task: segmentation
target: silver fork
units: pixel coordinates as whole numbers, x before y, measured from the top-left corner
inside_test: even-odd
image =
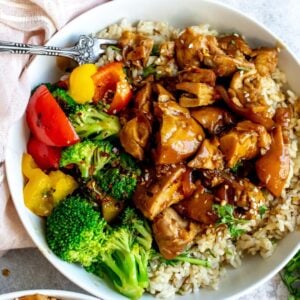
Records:
[[[37,55],[58,56],[62,56],[70,58],[74,60],[79,64],[89,63],[93,63],[97,61],[100,55],[104,53],[107,46],[117,44],[117,40],[95,38],[85,35],[81,35],[77,43],[72,47],[64,48],[49,46],[41,46],[28,44],[0,41],[0,52],[8,52],[14,54],[32,54]]]

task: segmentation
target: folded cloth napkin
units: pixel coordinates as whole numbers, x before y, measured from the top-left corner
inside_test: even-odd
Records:
[[[5,142],[7,138],[8,130],[14,122],[21,117],[26,107],[30,91],[30,87],[26,79],[26,75],[22,73],[24,67],[30,56],[21,56],[0,53],[0,143],[0,253],[6,250],[33,246],[34,245],[22,226],[11,200],[4,173],[5,164],[1,163],[4,161]],[[37,44],[43,44],[58,30],[74,17],[89,9],[106,1],[107,0],[0,0],[0,40]]]

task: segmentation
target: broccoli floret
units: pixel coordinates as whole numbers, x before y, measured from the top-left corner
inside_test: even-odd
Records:
[[[102,244],[105,238],[104,230],[106,223],[99,213],[93,209],[92,205],[84,199],[82,199],[78,196],[70,196],[58,204],[47,219],[46,224],[46,240],[51,250],[60,258],[68,262],[75,263],[79,263],[84,266],[89,266],[95,261],[102,249]]]
[[[150,250],[152,245],[152,236],[151,229],[146,219],[141,216],[136,209],[129,207],[127,207],[121,217],[123,225],[128,227],[133,234],[138,243],[143,246],[146,250]]]
[[[63,150],[60,161],[60,167],[65,167],[69,165],[77,165],[77,166],[81,173],[82,178],[87,178],[97,173],[101,169],[115,157],[113,150],[113,145],[106,141],[94,141],[86,140],[68,147]]]
[[[122,226],[112,230],[107,238],[106,242],[102,246],[102,250],[99,256],[99,260],[88,269],[88,271],[92,272],[101,277],[106,277],[111,280],[117,290],[124,295],[132,299],[137,299],[141,297],[145,289],[149,283],[147,268],[150,252],[146,250],[139,243],[135,241],[134,236],[128,227]]]
[[[122,152],[119,156],[119,160],[118,162],[122,169],[127,171],[130,172],[135,173],[138,177],[141,173],[141,170],[140,170],[138,165],[135,159],[130,155]]]
[[[96,175],[96,180],[99,187],[103,191],[117,200],[126,200],[131,198],[136,187],[137,183],[137,179],[141,172],[138,166],[132,157],[128,154],[122,153],[107,167],[99,171]]]
[[[81,138],[91,138],[97,140],[102,140],[110,136],[117,134],[121,128],[118,117],[111,115],[106,114],[108,113],[103,112],[99,106],[89,104],[77,105],[75,112],[69,115],[69,118],[75,130],[80,137]]]
[[[56,88],[52,93],[53,96],[56,100],[60,106],[64,111],[67,114],[69,114],[75,111],[78,105],[74,100],[68,93],[69,92],[65,90],[60,88]]]
[[[98,173],[96,176],[98,185],[101,189],[101,190],[110,195],[117,200],[125,200],[131,198],[135,189],[137,183],[137,179],[133,177],[129,177],[125,174],[121,174],[120,170],[117,168],[110,168]]]

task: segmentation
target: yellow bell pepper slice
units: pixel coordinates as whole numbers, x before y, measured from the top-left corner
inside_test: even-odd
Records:
[[[30,209],[34,213],[40,216],[48,216],[51,212],[53,208],[53,202],[51,192],[52,194],[52,184],[49,176],[44,173],[41,169],[35,169],[31,174],[28,182],[25,186],[23,192],[24,196],[24,200],[26,207]]]
[[[61,171],[57,170],[59,171],[53,171],[49,173],[49,177],[51,181],[53,189],[52,195],[53,199],[54,206],[55,206],[62,200],[72,193],[78,188],[78,184],[72,176],[66,174]]]
[[[22,157],[22,171],[24,176],[28,179],[32,176],[33,172],[37,169],[39,169],[37,165],[30,154],[26,153],[24,153]]]
[[[82,104],[91,101],[94,95],[95,91],[95,85],[93,80],[91,76],[95,74],[97,70],[97,67],[93,64],[84,64],[77,67],[71,72],[69,80],[69,92],[71,96],[77,103]]]
[[[50,172],[49,176],[41,170],[36,164],[34,160],[31,155],[24,153],[22,159],[22,171],[25,177],[30,180],[26,184],[23,191],[25,205],[34,213],[40,216],[48,216],[52,211],[55,206],[62,200],[69,195],[73,193],[78,186],[78,184],[72,176],[65,174],[59,170]]]

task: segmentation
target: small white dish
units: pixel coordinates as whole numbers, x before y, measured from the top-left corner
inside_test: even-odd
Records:
[[[167,21],[172,25],[180,28],[201,23],[207,23],[220,32],[240,32],[245,36],[252,46],[267,46],[284,45],[277,37],[264,27],[245,15],[218,2],[202,0],[172,0],[149,0],[145,1],[135,0],[117,0],[97,7],[75,19],[61,30],[49,41],[49,45],[65,46],[74,43],[80,34],[86,34],[99,31],[109,25],[118,22],[125,17],[128,21],[146,20]],[[11,130],[7,145],[6,164],[7,178],[14,203],[23,224],[29,234],[36,245],[49,261],[63,274],[79,286],[94,295],[106,300],[126,299],[111,288],[107,283],[87,272],[78,266],[67,263],[59,259],[50,251],[45,240],[44,231],[44,222],[25,207],[23,199],[23,178],[21,170],[21,157],[26,148],[28,133],[23,117]],[[266,259],[256,256],[245,258],[241,267],[237,269],[228,269],[226,276],[222,279],[219,290],[201,289],[198,293],[182,296],[177,296],[176,299],[186,300],[199,299],[213,300],[234,298],[243,295],[272,277],[281,270],[284,266],[300,248],[300,231],[286,235],[285,239],[281,241],[272,257]],[[55,64],[55,59],[47,57],[36,57],[29,66],[27,71],[32,87],[42,82],[55,82],[59,77],[60,73]],[[299,62],[286,46],[283,46],[279,56],[279,66],[286,74],[290,87],[300,96],[300,83],[299,79],[300,69]],[[153,299],[151,295],[145,294],[142,299]]]
[[[47,296],[55,297],[61,300],[99,300],[99,298],[97,298],[79,293],[72,292],[68,291],[58,290],[48,290],[45,289],[41,290],[31,290],[19,291],[6,294],[0,295],[0,300],[15,300],[16,298],[30,295],[34,295],[39,294]]]

